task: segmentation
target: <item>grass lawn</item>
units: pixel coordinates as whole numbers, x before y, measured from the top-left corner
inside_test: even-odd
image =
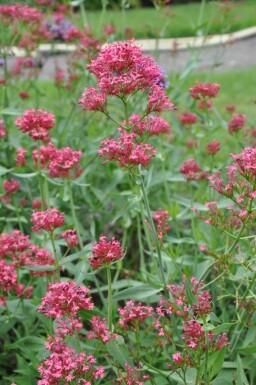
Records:
[[[216,33],[224,33],[231,32],[256,25],[256,0],[246,0],[233,2],[229,12],[223,2],[207,2],[203,10],[200,3],[196,3],[177,5],[171,5],[169,12],[162,9],[158,11],[154,8],[132,9],[124,12],[117,10],[109,10],[102,16],[101,11],[87,11],[87,22],[95,27],[95,30],[100,29],[103,24],[112,24],[116,27],[117,38],[123,38],[125,28],[131,28],[136,38],[148,38],[157,36],[164,37],[178,37],[191,36],[208,32],[209,34]],[[79,21],[82,25],[82,20]]]
[[[235,70],[218,73],[211,72],[193,73],[187,78],[181,88],[181,94],[187,91],[194,83],[197,80],[204,82],[216,82],[220,84],[221,88],[217,97],[213,104],[223,113],[225,112],[225,106],[228,104],[234,104],[237,108],[237,113],[245,113],[249,119],[254,119],[256,125],[256,104],[255,106],[256,98],[256,91],[255,87],[256,81],[256,66],[254,66],[245,71],[243,70]],[[179,87],[180,79],[176,77],[172,80],[169,81],[173,84],[175,88]]]

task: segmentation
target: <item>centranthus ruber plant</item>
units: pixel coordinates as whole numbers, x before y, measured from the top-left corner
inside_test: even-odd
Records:
[[[73,1],[34,0],[35,7],[17,4],[0,5],[1,36],[0,79],[0,148],[2,162],[0,166],[0,371],[1,385],[252,385],[256,384],[255,352],[256,271],[255,258],[255,152],[256,130],[248,95],[246,108],[242,109],[243,98],[234,106],[239,96],[230,82],[230,100],[224,100],[228,94],[225,83],[217,73],[191,75],[197,54],[181,74],[169,74],[170,81],[158,64],[161,55],[147,56],[134,40],[113,42],[118,33],[114,25],[102,26],[107,2],[102,0],[103,12],[96,29],[84,23],[92,17],[86,11],[91,2]],[[53,54],[63,40],[75,48],[63,63],[62,55],[54,55],[51,79],[46,81],[40,78],[41,68],[49,58],[38,48],[39,42],[50,42]],[[154,5],[170,16],[162,0],[156,0]],[[8,57],[10,53],[20,51],[11,47],[22,49],[22,57]],[[203,26],[202,15],[205,5],[203,0],[200,17]]]
[[[105,159],[104,163],[111,161],[117,161],[120,167],[125,167],[128,171],[132,181],[140,187],[148,219],[149,228],[157,254],[162,284],[166,287],[166,281],[159,240],[150,208],[143,175],[144,171],[158,151],[147,141],[151,136],[169,132],[170,128],[168,123],[157,115],[151,115],[175,109],[174,105],[170,102],[164,90],[166,82],[162,72],[151,57],[146,57],[137,45],[131,41],[123,43],[119,42],[109,45],[102,49],[97,57],[86,68],[97,77],[97,89],[91,87],[86,90],[79,101],[80,106],[85,110],[102,112],[118,126],[119,136],[115,138],[102,140],[99,151],[99,156]],[[108,109],[108,96],[117,98],[122,102],[124,121],[118,122]],[[138,97],[138,92],[142,93],[146,103],[145,108],[139,114],[134,110],[133,103],[134,98]]]

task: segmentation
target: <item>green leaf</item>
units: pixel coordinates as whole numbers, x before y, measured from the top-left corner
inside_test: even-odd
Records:
[[[0,176],[3,175],[4,175],[10,172],[12,169],[8,169],[2,166],[0,166]]]
[[[137,300],[141,300],[149,297],[160,292],[163,289],[159,288],[153,288],[150,286],[145,284],[143,285],[134,287],[126,289],[114,295],[113,296],[113,300],[117,301],[129,299]]]
[[[119,340],[120,339],[113,341],[111,341],[107,342],[106,346],[108,351],[115,360],[121,365],[125,368],[125,364],[130,364],[128,365],[132,367],[134,366],[132,361],[130,357],[129,356],[128,350],[123,342],[120,343],[121,339]]]
[[[209,356],[208,365],[209,370],[210,374],[210,379],[212,379],[221,369],[225,358],[226,350],[225,348],[221,350],[213,353]]]
[[[52,271],[56,270],[56,267],[52,265],[51,266],[47,265],[43,265],[45,266],[27,266],[25,267],[29,270],[36,271]]]
[[[27,178],[32,178],[38,175],[38,173],[36,172],[32,173],[13,173],[14,176],[22,178],[22,179]]]
[[[1,114],[4,115],[9,115],[18,116],[22,115],[24,111],[22,109],[12,108],[4,108],[6,109],[2,110]]]
[[[70,255],[66,257],[61,259],[60,264],[62,266],[68,263],[72,262],[85,256],[85,252],[83,251],[81,251]]]
[[[214,333],[215,334],[223,333],[224,332],[228,332],[233,325],[236,325],[233,323],[224,323],[222,324],[217,326],[212,330]]]
[[[188,299],[189,304],[191,305],[197,302],[195,297],[191,289],[191,286],[190,281],[187,277],[186,280],[186,295]]]
[[[237,355],[237,380],[236,385],[249,385],[248,381],[245,374],[243,367],[243,363],[239,355]]]

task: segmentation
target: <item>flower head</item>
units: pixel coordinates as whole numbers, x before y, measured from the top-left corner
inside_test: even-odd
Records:
[[[93,256],[94,257],[89,258],[90,264],[93,268],[97,269],[102,266],[111,264],[112,262],[117,261],[123,258],[123,250],[119,241],[115,240],[114,236],[111,241],[109,242],[108,243],[105,236],[101,236],[99,242],[95,242],[95,243],[92,250]]]
[[[206,179],[207,177],[207,173],[203,172],[201,168],[195,161],[193,158],[190,159],[182,163],[182,167],[180,169],[180,173],[181,173],[185,176],[186,180],[195,180]]]
[[[114,160],[119,162],[120,166],[134,167],[135,166],[142,165],[144,168],[148,165],[152,157],[154,157],[157,150],[150,145],[145,143],[137,142],[135,140],[137,136],[135,133],[128,133],[124,130],[120,129],[121,134],[119,138],[115,139],[111,139],[103,140],[100,145],[99,156],[103,157],[110,161]]]
[[[106,96],[104,93],[98,92],[94,87],[90,87],[86,89],[78,103],[81,107],[84,110],[97,111],[104,112],[106,109],[107,101]]]
[[[76,233],[76,229],[70,229],[63,232],[62,232],[61,236],[66,242],[69,248],[70,247],[76,247],[79,241],[78,236]]]
[[[30,110],[26,110],[23,115],[23,116],[16,119],[15,123],[18,128],[24,133],[28,133],[30,137],[36,141],[39,140],[48,141],[50,137],[48,131],[53,128],[55,123],[54,119],[54,115],[48,112],[39,109],[37,110],[34,109]]]
[[[15,161],[16,161],[16,167],[18,167],[25,166],[26,164],[26,160],[25,155],[27,152],[26,150],[22,148],[18,148],[16,152],[17,153]]]
[[[65,282],[54,283],[50,284],[47,292],[45,296],[42,300],[42,303],[39,308],[38,311],[42,313],[47,317],[58,318],[68,317],[69,318],[75,318],[79,310],[85,309],[89,310],[93,309],[94,305],[91,300],[91,297],[88,297],[89,289],[83,286],[77,286],[76,282],[72,281],[71,282],[63,281]]]
[[[191,87],[189,90],[191,95],[193,99],[197,100],[204,99],[212,98],[216,97],[218,92],[220,88],[220,85],[217,83],[204,83],[206,84],[197,81],[195,86]]]
[[[230,134],[236,133],[240,131],[243,127],[245,123],[246,117],[246,115],[244,114],[242,114],[234,113],[230,121],[228,123],[228,130]]]
[[[56,228],[61,227],[63,226],[64,222],[64,213],[60,213],[58,209],[54,208],[50,208],[45,211],[41,211],[33,212],[30,221],[35,224],[32,228],[32,231],[38,232],[36,231],[44,230],[48,232],[53,232]]]
[[[220,152],[220,142],[216,141],[214,141],[212,142],[207,144],[206,147],[206,151],[209,153],[207,154],[215,155],[219,150]]]
[[[48,167],[50,176],[52,177],[65,178],[79,177],[82,172],[80,165],[78,164],[80,160],[82,155],[82,151],[72,151],[70,147],[66,147],[61,149],[55,150],[51,157]]]

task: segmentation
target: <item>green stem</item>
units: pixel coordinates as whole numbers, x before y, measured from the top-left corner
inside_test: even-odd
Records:
[[[80,233],[80,230],[76,214],[74,204],[73,195],[70,180],[71,179],[67,178],[67,182],[69,195],[71,210],[74,223],[77,233],[79,241],[80,248],[82,251],[83,247],[83,244]]]
[[[56,269],[57,273],[58,281],[60,281],[60,269],[59,260],[57,254],[56,248],[55,245],[53,232],[50,233],[50,238],[53,250],[53,251],[55,262]]]
[[[151,228],[151,232],[153,240],[154,241],[157,253],[159,266],[160,270],[161,279],[162,279],[164,286],[165,291],[166,289],[166,282],[163,269],[163,265],[161,252],[158,239],[156,232],[154,223],[152,217],[146,190],[143,179],[141,176],[140,178],[142,194],[149,222]]]
[[[37,144],[38,162],[37,161],[38,171],[39,185],[40,195],[42,203],[42,208],[44,211],[44,209],[46,205],[44,194],[44,192],[42,180],[41,162],[41,155],[40,144],[38,140]]]
[[[107,266],[107,272],[108,290],[108,327],[111,332],[112,330],[112,290],[111,277],[111,273],[110,266]]]
[[[146,270],[145,258],[142,241],[141,226],[140,218],[141,217],[137,216],[137,232],[139,248],[140,258],[140,269],[142,273],[143,278],[144,277]]]

